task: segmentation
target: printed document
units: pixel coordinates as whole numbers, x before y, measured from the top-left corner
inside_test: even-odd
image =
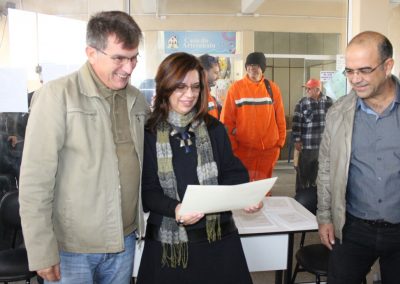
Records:
[[[271,189],[278,177],[266,179],[242,184],[227,186],[229,185],[189,185],[187,188],[180,211],[180,215],[197,212],[206,214],[233,210],[238,209],[243,209],[258,204]]]

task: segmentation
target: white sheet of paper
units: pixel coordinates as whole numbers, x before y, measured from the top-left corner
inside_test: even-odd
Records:
[[[180,215],[193,212],[205,213],[213,213],[241,209],[258,204],[271,189],[278,177],[273,177],[275,178],[266,179],[242,184],[229,186],[225,185],[188,185],[182,204],[180,211]]]

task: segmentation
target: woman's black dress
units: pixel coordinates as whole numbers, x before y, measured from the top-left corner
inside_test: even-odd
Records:
[[[146,237],[145,244],[137,279],[137,284],[251,284],[252,282],[243,251],[238,232],[236,230],[225,234],[220,240],[210,243],[206,240],[199,240],[191,241],[189,236],[188,250],[188,268],[171,268],[161,263],[162,247],[159,241]],[[146,211],[150,211],[147,228],[159,228],[162,220],[162,215],[175,218],[175,209],[179,202],[164,196],[157,174],[156,139],[156,135],[146,131],[145,138],[142,189],[143,204]],[[222,185],[230,185],[248,182],[248,174],[241,162],[233,155],[230,143],[224,127],[219,121],[213,120],[208,130],[213,150],[214,159],[218,168],[218,182]],[[194,139],[189,153],[185,153],[185,149],[180,147],[177,139],[170,137],[170,141],[173,154],[173,162],[174,171],[177,181],[178,193],[182,201],[187,185],[192,184],[199,184],[196,172],[197,156]],[[205,231],[205,217],[195,224],[185,227],[189,235],[193,232]],[[221,227],[231,222],[232,218],[231,212],[222,212],[221,217]]]

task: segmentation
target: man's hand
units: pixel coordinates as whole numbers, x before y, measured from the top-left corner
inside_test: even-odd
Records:
[[[328,223],[330,224],[320,224],[319,227],[319,234],[322,245],[323,243],[328,249],[332,250],[332,244],[333,246],[335,242],[334,227],[332,223]]]
[[[15,148],[15,147],[17,143],[17,136],[16,136],[12,135],[14,136],[9,136],[7,140],[8,140],[12,147]]]
[[[48,281],[58,281],[61,279],[60,270],[60,265],[58,264],[55,265],[48,268],[42,269],[37,271],[37,274],[45,280]]]
[[[302,142],[296,142],[294,143],[295,149],[300,152],[301,152],[302,148]]]

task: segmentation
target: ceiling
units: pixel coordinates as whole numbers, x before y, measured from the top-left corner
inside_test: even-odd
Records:
[[[155,14],[161,16],[188,14],[225,15],[280,15],[309,15],[314,16],[318,14],[322,16],[329,16],[327,15],[337,16],[335,11],[340,11],[345,14],[348,0],[130,0],[131,10],[134,14],[138,15]]]

